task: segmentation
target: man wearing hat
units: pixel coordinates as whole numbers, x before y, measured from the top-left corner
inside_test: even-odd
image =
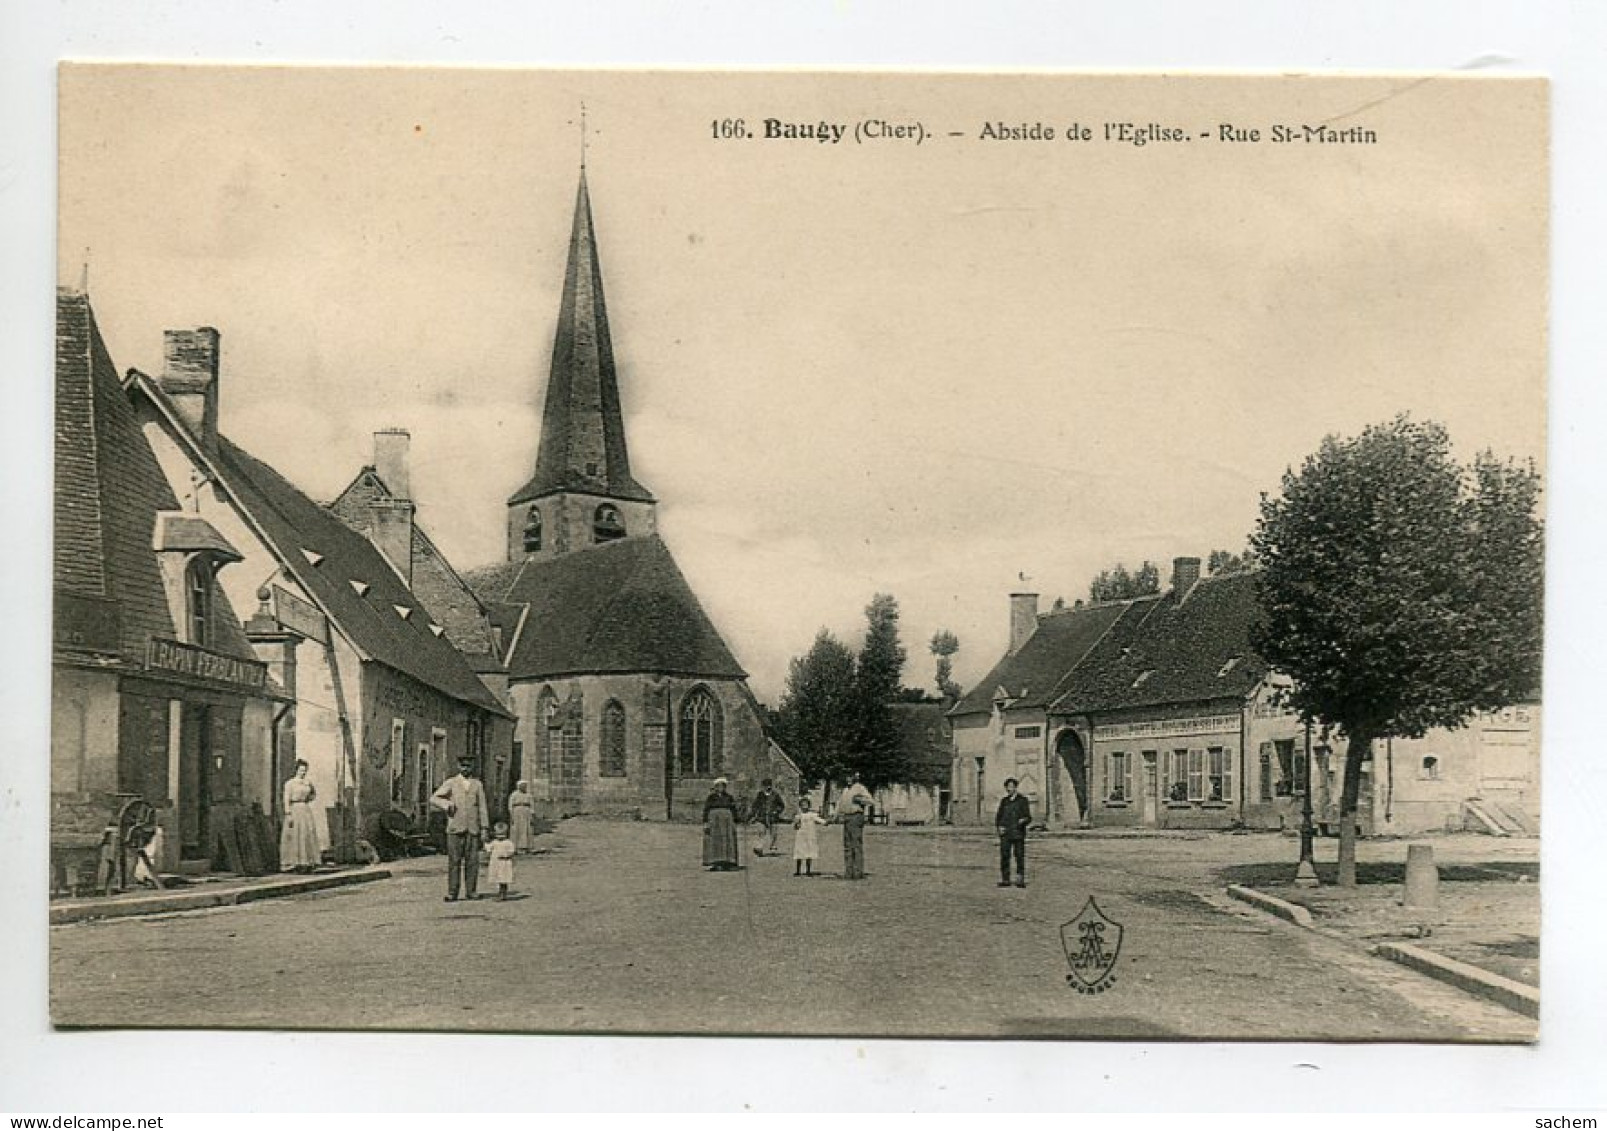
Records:
[[[447,814],[448,893],[445,901],[457,901],[461,885],[469,901],[475,899],[478,873],[478,854],[481,841],[487,837],[490,827],[483,785],[473,776],[474,760],[468,754],[458,759],[458,773],[444,782],[432,795],[431,805]]]
[[[1012,777],[1003,782],[1007,794],[1001,799],[996,816],[996,825],[1000,846],[1001,887],[1011,886],[1011,860],[1014,856],[1016,874],[1015,887],[1025,887],[1025,845],[1028,826],[1031,822],[1030,804],[1025,796],[1018,793],[1018,780]]]

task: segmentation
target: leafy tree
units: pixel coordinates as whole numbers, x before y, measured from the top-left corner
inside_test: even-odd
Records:
[[[853,740],[856,702],[854,655],[849,648],[822,627],[807,654],[791,661],[786,686],[775,716],[777,738],[798,765],[804,789],[815,782],[841,776],[849,764]]]
[[[1092,581],[1089,588],[1090,600],[1094,602],[1121,600],[1158,593],[1160,589],[1159,568],[1147,559],[1136,571],[1129,572],[1124,563],[1120,563],[1099,573]]]
[[[908,654],[898,638],[899,609],[896,599],[888,594],[875,594],[865,611],[868,626],[856,667],[854,724],[854,747],[848,768],[858,772],[868,788],[874,789],[904,779],[908,770],[899,731],[889,705],[896,700],[902,685],[902,671]]]
[[[1454,461],[1444,427],[1400,417],[1349,440],[1328,436],[1298,472],[1286,471],[1279,498],[1264,496],[1251,546],[1260,567],[1258,587],[1263,614],[1251,637],[1262,657],[1295,680],[1286,701],[1307,720],[1337,724],[1349,740],[1340,805],[1339,883],[1355,884],[1355,823],[1361,772],[1376,738],[1419,737],[1433,727],[1460,727],[1476,712],[1498,709],[1537,691],[1540,672],[1542,633],[1543,527],[1537,513],[1541,482],[1534,468],[1480,455],[1466,468]]]
[[[1213,576],[1221,575],[1223,576],[1247,572],[1255,568],[1255,558],[1252,550],[1248,548],[1242,553],[1236,554],[1226,550],[1212,550],[1207,561],[1207,574]]]
[[[961,688],[952,680],[952,658],[960,648],[960,643],[956,635],[950,630],[942,629],[934,634],[929,645],[929,650],[936,658],[935,683],[940,695],[951,700],[958,700],[961,694]]]

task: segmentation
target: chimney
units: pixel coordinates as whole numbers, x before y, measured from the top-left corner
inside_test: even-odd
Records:
[[[1172,584],[1173,590],[1181,602],[1200,578],[1201,559],[1197,557],[1176,557],[1174,561],[1174,567]]]
[[[192,330],[167,330],[164,334],[164,371],[156,382],[172,401],[191,432],[207,447],[216,440],[218,415],[219,335],[216,329],[203,327]]]
[[[375,499],[369,503],[368,536],[410,588],[412,584],[411,568],[413,532],[414,504],[407,499]]]
[[[392,428],[374,433],[374,466],[376,473],[397,500],[411,500],[409,455],[410,445],[410,434],[406,429]]]
[[[1037,626],[1037,608],[1039,595],[1035,593],[1011,593],[1010,598],[1010,637],[1008,654],[1015,655],[1035,631]]]

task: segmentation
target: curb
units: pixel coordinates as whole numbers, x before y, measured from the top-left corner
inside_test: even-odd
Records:
[[[391,872],[386,868],[269,881],[265,883],[216,891],[180,891],[106,903],[86,903],[52,907],[48,913],[51,926],[87,921],[158,914],[234,905],[364,883],[390,878]]]
[[[1315,929],[1309,910],[1300,906],[1242,885],[1228,885],[1227,892],[1229,896],[1307,929]]]
[[[1374,947],[1371,953],[1398,963],[1470,993],[1494,1001],[1515,1011],[1538,1019],[1540,1014],[1540,995],[1538,989],[1411,945],[1400,943],[1384,943]]]

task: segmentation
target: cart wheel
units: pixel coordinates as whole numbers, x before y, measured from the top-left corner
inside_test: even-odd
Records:
[[[157,816],[155,808],[143,799],[136,798],[129,801],[122,807],[118,819],[118,842],[129,851],[137,851],[145,848],[154,836],[157,828]]]

